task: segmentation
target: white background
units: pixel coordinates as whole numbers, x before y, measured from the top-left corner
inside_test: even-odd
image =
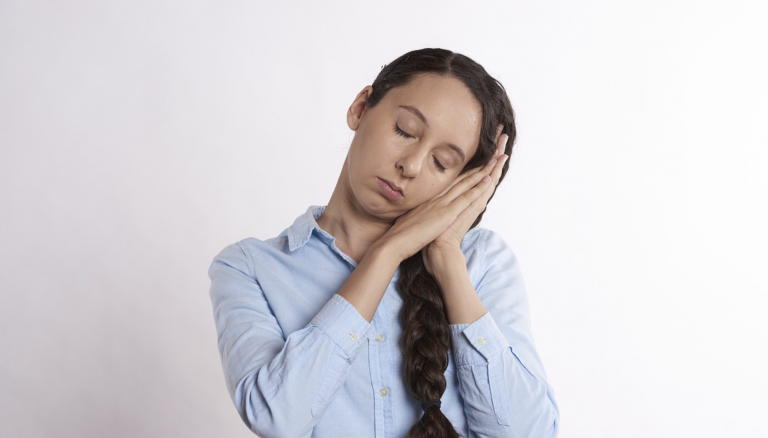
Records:
[[[561,437],[709,437],[768,436],[767,313],[768,139],[768,18],[759,1],[694,1],[424,2],[95,1],[0,1],[0,437],[250,437],[229,400],[221,372],[208,293],[207,267],[225,245],[249,236],[267,238],[278,234],[310,205],[327,203],[351,137],[343,115],[357,92],[372,81],[382,65],[411,49],[435,45],[472,56],[505,84],[517,113],[519,134],[510,173],[490,207],[483,225],[500,233],[518,254],[528,285],[536,341],[561,409]]]

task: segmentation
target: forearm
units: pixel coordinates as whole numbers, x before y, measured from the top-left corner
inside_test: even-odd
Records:
[[[340,296],[346,299],[368,322],[372,320],[381,300],[401,261],[397,254],[392,250],[393,246],[387,242],[382,242],[373,245],[338,292]]]
[[[470,279],[467,269],[465,257],[460,248],[429,248],[429,267],[441,290],[449,324],[469,324],[481,318],[487,311],[479,297]]]

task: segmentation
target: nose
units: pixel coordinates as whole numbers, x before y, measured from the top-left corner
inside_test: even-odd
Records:
[[[404,155],[397,161],[396,165],[402,176],[408,178],[415,178],[420,173],[425,158],[423,152],[414,150]]]

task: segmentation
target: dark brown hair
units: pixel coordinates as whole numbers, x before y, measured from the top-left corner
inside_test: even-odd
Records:
[[[435,279],[425,268],[420,251],[400,264],[400,275],[397,285],[404,302],[400,315],[400,321],[403,327],[400,345],[403,356],[405,380],[413,395],[422,403],[440,399],[446,388],[445,371],[447,367],[451,340],[441,292]],[[414,77],[424,74],[433,74],[453,77],[461,81],[470,91],[482,107],[482,124],[477,151],[461,172],[482,166],[495,154],[497,127],[503,125],[502,133],[509,135],[505,153],[510,156],[516,135],[513,110],[503,86],[486,72],[482,66],[466,56],[442,49],[421,49],[404,54],[383,68],[372,85],[373,90],[366,104],[372,108],[392,89],[409,83]],[[435,438],[458,437],[458,433],[436,404],[428,404],[420,420],[409,429],[408,438]],[[508,160],[504,165],[500,181],[504,178],[509,166]],[[482,212],[471,226],[476,227],[482,217]]]

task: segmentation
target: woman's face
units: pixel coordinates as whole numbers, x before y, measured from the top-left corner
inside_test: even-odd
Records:
[[[361,213],[390,221],[439,194],[452,183],[476,151],[481,128],[482,112],[480,105],[463,83],[453,77],[426,74],[415,77],[409,84],[390,90],[373,108],[366,107],[365,103],[372,89],[368,86],[357,96],[348,113],[348,124],[355,132],[341,178],[349,201]]]

